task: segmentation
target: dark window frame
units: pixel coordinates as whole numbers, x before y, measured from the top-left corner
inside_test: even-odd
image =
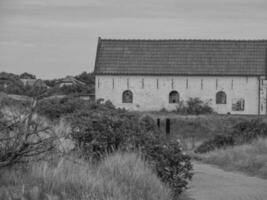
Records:
[[[129,90],[125,90],[124,92],[123,90],[122,97],[122,103],[130,103],[128,104],[133,103],[133,92]]]
[[[227,104],[227,95],[224,91],[220,91],[216,93],[216,104]]]
[[[180,102],[180,95],[178,91],[174,90],[170,92],[169,95],[169,103],[172,104],[176,104]]]

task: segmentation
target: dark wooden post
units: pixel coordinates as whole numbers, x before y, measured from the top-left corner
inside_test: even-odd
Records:
[[[168,117],[166,120],[166,135],[169,135],[170,133],[170,129],[171,123],[170,125],[170,120]]]

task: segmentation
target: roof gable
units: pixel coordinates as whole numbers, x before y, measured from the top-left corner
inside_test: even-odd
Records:
[[[95,74],[108,75],[116,74],[125,75],[244,75],[248,76],[255,75],[265,75],[266,73],[267,41],[265,40],[106,40],[99,39],[95,68]]]

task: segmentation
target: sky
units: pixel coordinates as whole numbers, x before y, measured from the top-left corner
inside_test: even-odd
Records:
[[[33,73],[39,78],[50,79],[63,77],[67,75],[77,75],[84,71],[93,72],[98,37],[116,39],[267,39],[267,0],[261,0],[18,0],[0,0],[0,72],[4,71],[19,74],[26,72]]]

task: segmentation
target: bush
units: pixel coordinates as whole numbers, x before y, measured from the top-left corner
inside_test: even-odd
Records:
[[[174,192],[174,197],[176,197],[186,188],[187,184],[187,180],[192,178],[191,169],[192,171],[192,165],[190,161],[190,157],[183,152],[180,143],[176,141],[168,141],[166,140],[161,142],[157,141],[151,141],[147,143],[143,149],[143,152],[146,158],[152,165],[156,171],[161,180],[172,188]]]
[[[214,137],[216,138],[206,141],[199,146],[195,151],[197,153],[205,153],[216,149],[223,148],[228,146],[232,146],[234,145],[234,141],[233,137],[229,136],[225,136],[220,135],[216,136]]]
[[[65,115],[74,113],[76,111],[81,109],[86,106],[87,102],[78,98],[65,97],[63,98],[57,98],[49,99],[45,99],[39,102],[38,101],[37,109],[37,113],[46,117],[52,120],[58,119],[63,116]]]
[[[216,137],[203,143],[194,151],[197,153],[205,153],[211,151],[215,149],[223,148],[228,146],[239,145],[252,142],[254,140],[260,137],[264,138],[267,137],[267,123],[266,123],[259,119],[251,119],[253,120],[248,120],[240,122],[233,126],[231,131],[225,136],[214,136]]]
[[[154,121],[151,117],[147,116],[140,117],[138,114],[128,112],[124,110],[115,109],[108,104],[96,104],[95,107],[87,108],[75,113],[67,120],[70,120],[73,130],[72,136],[75,140],[82,153],[82,156],[87,159],[99,160],[109,153],[119,150],[128,151],[133,151],[140,150],[142,154],[151,165],[162,181],[172,187],[175,195],[178,195],[182,190],[186,188],[187,182],[192,176],[192,167],[189,156],[183,154],[180,145],[167,140],[157,127]]]
[[[204,103],[203,101],[198,98],[189,98],[186,102],[186,103],[183,101],[180,102],[177,108],[177,113],[182,114],[191,114],[195,115],[204,114],[209,114],[214,112],[212,108],[210,107],[208,103]]]
[[[241,144],[250,142],[255,139],[256,139],[259,137],[263,137],[263,138],[267,137],[267,123],[263,122],[261,119],[251,119],[253,120],[248,120],[237,124],[233,127],[233,131],[231,132],[231,136],[233,137],[236,144]]]

